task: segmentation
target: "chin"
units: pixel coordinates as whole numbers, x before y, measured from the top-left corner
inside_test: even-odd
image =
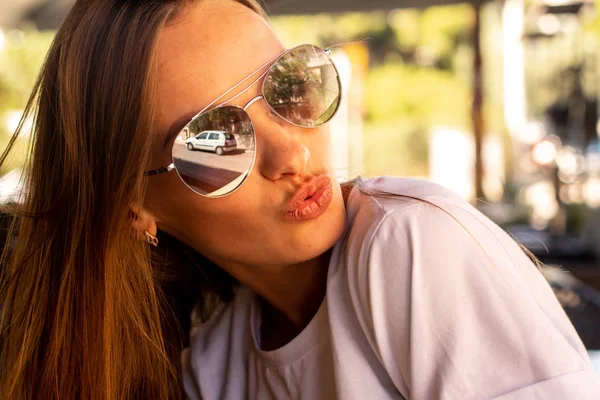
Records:
[[[343,235],[346,224],[346,215],[344,206],[340,197],[339,201],[334,201],[325,213],[315,220],[308,223],[300,229],[292,233],[290,247],[293,253],[300,255],[295,262],[302,262],[319,256],[331,249]]]

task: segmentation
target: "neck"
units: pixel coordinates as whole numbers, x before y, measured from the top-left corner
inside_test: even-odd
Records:
[[[278,326],[284,319],[286,325],[295,327],[300,331],[308,324],[319,308],[325,296],[328,266],[331,255],[331,249],[317,258],[298,264],[266,269],[246,268],[230,272],[236,279],[252,288],[262,298],[263,322],[269,321]]]
[[[251,268],[244,266],[226,268],[229,273],[240,282],[252,288],[261,298],[262,321],[261,330],[263,349],[267,350],[278,347],[286,343],[298,334],[313,318],[322,303],[326,293],[328,267],[332,252],[332,248],[316,258],[298,264],[278,267],[264,268]],[[348,196],[354,184],[350,183],[342,186],[343,203],[347,203]],[[265,344],[265,338],[269,340],[269,344]]]

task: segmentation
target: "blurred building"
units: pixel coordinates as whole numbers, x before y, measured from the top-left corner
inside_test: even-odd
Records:
[[[506,5],[513,8],[511,16],[522,15],[522,23],[506,28],[514,31],[513,44],[509,49],[513,57],[506,58],[507,70],[514,72],[506,84],[507,96],[507,120],[513,140],[513,180],[518,192],[517,200],[530,207],[529,224],[535,229],[525,234],[534,236],[539,245],[558,255],[582,255],[599,252],[600,242],[597,234],[600,193],[598,186],[598,169],[595,163],[598,138],[598,61],[597,57],[598,37],[585,31],[585,22],[596,14],[595,3],[587,0],[540,0],[533,2],[526,8],[516,0],[510,0]]]

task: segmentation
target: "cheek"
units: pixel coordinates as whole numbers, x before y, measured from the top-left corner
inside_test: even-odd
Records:
[[[199,215],[199,211],[204,209],[202,203],[204,199],[198,195],[194,193],[181,182],[175,172],[173,171],[167,175],[152,177],[148,184],[145,199],[145,205],[148,210],[155,218],[160,229],[177,238],[183,240],[184,233],[188,231],[191,224],[193,224],[192,220],[206,220],[207,216],[203,215]]]
[[[319,220],[302,227],[284,225],[279,218],[279,208],[286,204],[286,193],[279,184],[266,180],[256,167],[240,189],[228,196],[217,199],[206,199],[194,193],[181,182],[175,171],[168,174],[149,178],[145,206],[156,219],[160,229],[213,259],[237,259],[258,262],[264,262],[272,259],[283,260],[291,257],[295,261],[315,255],[334,243],[343,227],[343,203],[337,189],[330,211]],[[332,170],[332,162],[329,130],[325,127],[294,133],[310,151],[309,173],[321,173]]]
[[[330,132],[328,127],[321,127],[314,130],[314,132],[308,134],[304,141],[310,152],[313,163],[316,164],[331,167],[332,161],[332,146],[330,140]]]
[[[181,182],[177,175],[154,177],[155,181],[149,182],[146,194],[145,206],[156,219],[158,228],[202,252],[212,249],[215,237],[227,237],[233,239],[234,234],[238,236],[251,234],[255,227],[261,226],[260,216],[264,212],[260,208],[260,191],[253,190],[251,177],[239,191],[227,197],[215,199],[206,199],[194,193]]]

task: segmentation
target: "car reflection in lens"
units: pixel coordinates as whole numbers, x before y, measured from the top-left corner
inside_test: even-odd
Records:
[[[235,137],[230,133],[223,131],[203,131],[197,135],[188,139],[185,141],[187,149],[191,151],[196,150],[207,150],[215,152],[218,155],[222,155],[226,152],[234,151],[237,147],[237,143]]]
[[[254,148],[247,148],[241,142],[239,146],[232,134],[222,131],[204,131],[199,134],[185,140],[177,139],[173,146],[173,160],[180,175],[187,184],[198,193],[217,196],[221,194],[221,189],[228,188],[233,184],[241,183],[249,172],[254,161],[255,152]],[[217,138],[213,139],[213,143],[208,143],[212,134]]]

